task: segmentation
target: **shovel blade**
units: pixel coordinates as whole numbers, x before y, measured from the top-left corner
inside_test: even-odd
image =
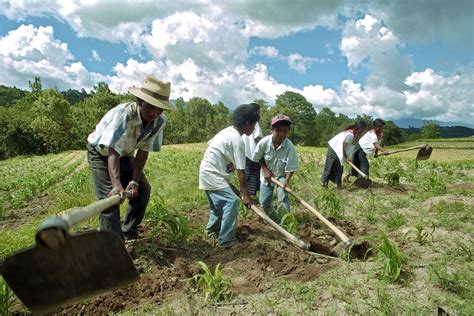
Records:
[[[428,146],[427,146],[420,148],[417,154],[416,159],[417,160],[426,160],[430,158],[432,151],[432,147]]]
[[[68,236],[65,245],[57,249],[51,249],[42,245],[37,245],[6,258],[0,269],[4,279],[16,295],[28,309],[34,313],[44,313],[67,303],[72,303],[106,291],[125,286],[139,279],[139,275],[121,239],[115,233],[100,231],[91,231]]]
[[[358,177],[353,183],[354,186],[358,186],[357,187],[366,189],[367,188],[372,184],[372,180],[371,180],[367,178]]]

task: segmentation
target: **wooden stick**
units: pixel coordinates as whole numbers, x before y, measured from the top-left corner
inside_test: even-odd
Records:
[[[329,221],[313,207],[308,203],[301,198],[289,188],[284,188],[283,184],[273,177],[272,176],[271,181],[285,190],[291,194],[302,204],[315,215],[330,229],[331,229],[344,244],[344,245],[348,246],[353,243],[352,242],[342,231],[335,226]]]
[[[267,223],[284,236],[285,238],[298,247],[306,251],[310,249],[310,244],[303,241],[297,238],[286,230],[280,226],[274,221],[262,210],[256,205],[252,204],[251,209],[258,215]],[[233,184],[229,183],[229,185],[239,198],[242,198],[240,192]]]
[[[364,173],[351,162],[352,161],[347,160],[347,163],[351,165],[352,169],[353,168],[361,175],[365,178],[367,179],[369,177]]]
[[[389,152],[389,155],[396,153],[402,152],[409,151],[422,148],[427,146],[425,143],[424,145],[420,145],[416,146],[403,149],[393,151]]]

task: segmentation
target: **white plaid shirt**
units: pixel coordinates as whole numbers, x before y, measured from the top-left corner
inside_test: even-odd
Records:
[[[163,131],[166,120],[166,115],[162,114],[145,128],[139,114],[138,105],[134,102],[120,104],[108,111],[97,125],[95,131],[90,134],[87,139],[90,144],[102,155],[107,156],[109,152],[109,148],[113,148],[120,156],[131,156],[137,148],[146,151],[160,151],[163,137]]]

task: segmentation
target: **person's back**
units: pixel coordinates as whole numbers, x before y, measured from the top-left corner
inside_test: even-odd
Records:
[[[241,155],[236,154],[240,151],[244,151],[244,144],[238,131],[232,126],[230,126],[222,130],[212,138],[209,142],[200,165],[199,188],[205,190],[218,190],[229,186],[227,183],[231,175],[231,171],[229,165],[233,164],[236,169],[245,169],[245,160],[242,161]]]

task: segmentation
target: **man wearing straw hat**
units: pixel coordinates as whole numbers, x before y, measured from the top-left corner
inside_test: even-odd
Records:
[[[119,206],[112,207],[102,212],[99,217],[101,229],[117,233],[123,239],[129,240],[138,238],[137,228],[142,220],[149,200],[151,188],[143,172],[150,151],[156,152],[160,150],[162,145],[163,131],[166,120],[163,110],[176,110],[176,106],[169,101],[171,84],[157,79],[151,76],[146,76],[141,88],[133,87],[129,88],[129,92],[136,96],[136,102],[123,103],[108,111],[96,126],[95,130],[88,137],[88,159],[92,172],[96,195],[99,200],[115,194],[123,195],[125,190],[132,192],[122,226],[120,222]]]

